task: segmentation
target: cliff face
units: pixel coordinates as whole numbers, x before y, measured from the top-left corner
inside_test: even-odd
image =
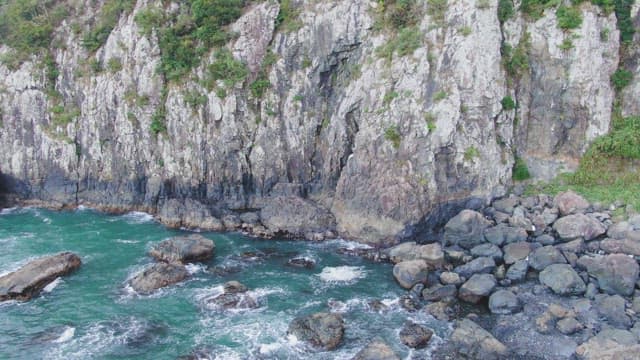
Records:
[[[502,25],[497,16],[498,0],[449,0],[444,13],[430,12],[431,2],[419,2],[422,15],[414,29],[418,34],[414,52],[381,56],[386,45],[396,42],[399,35],[392,30],[375,26],[381,3],[367,0],[301,1],[291,4],[298,12],[294,27],[277,27],[280,4],[274,1],[254,2],[244,8],[243,15],[229,27],[238,34],[225,47],[250,70],[246,81],[227,87],[226,96],[202,85],[209,65],[216,60],[217,49],[206,54],[201,64],[179,82],[169,82],[157,73],[161,55],[157,32],[144,33],[134,18],[150,7],[162,7],[161,2],[138,0],[132,11],[122,14],[103,46],[93,53],[85,50],[75,24],[68,18],[55,30],[53,56],[59,72],[53,80],[65,108],[52,111],[51,84],[36,57],[11,70],[0,63],[0,107],[2,111],[0,171],[15,182],[12,187],[24,197],[69,204],[91,204],[114,210],[136,208],[154,212],[171,225],[222,229],[245,224],[261,234],[285,232],[322,239],[328,229],[346,237],[380,245],[423,234],[445,204],[464,205],[470,198],[484,200],[504,194],[511,181],[515,153],[525,160],[535,178],[550,178],[560,170],[571,170],[592,139],[608,131],[615,92],[608,79],[618,66],[620,42],[615,17],[588,3],[578,6],[583,22],[571,32],[559,28],[553,8],[535,22],[517,13]],[[528,64],[516,73],[505,68],[505,45],[522,49]],[[86,0],[74,21],[88,24],[104,3]],[[637,80],[624,93],[625,112],[637,112]],[[263,73],[271,84],[260,97],[249,90],[249,84]],[[164,108],[161,131],[150,131],[157,123],[158,108]],[[281,221],[271,221],[285,216],[300,224],[288,227]],[[11,48],[2,46],[0,55],[10,56]],[[517,107],[502,106],[507,96]],[[99,65],[106,68],[100,72],[86,70]],[[176,3],[162,10],[175,11]],[[572,47],[560,45],[570,38]],[[68,121],[58,121],[61,112]]]

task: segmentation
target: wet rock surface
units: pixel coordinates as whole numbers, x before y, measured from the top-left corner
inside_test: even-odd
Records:
[[[289,326],[287,333],[294,336],[299,340],[307,342],[314,346],[322,348],[326,350],[332,350],[339,346],[342,340],[344,333],[344,321],[339,314],[327,313],[315,313],[308,316],[297,318],[293,320]]]
[[[155,290],[181,282],[189,277],[189,273],[183,265],[164,263],[156,263],[147,268],[136,275],[128,282],[135,291],[141,294],[150,294]]]
[[[69,252],[66,252],[55,255],[41,258],[31,261],[17,270],[1,277],[0,278],[0,301],[11,300],[28,300],[35,296],[50,283],[59,277],[67,275],[78,269],[81,264],[81,259],[75,254]]]
[[[207,261],[213,257],[215,250],[215,245],[213,241],[198,234],[193,234],[186,236],[180,236],[165,240],[159,243],[152,248],[149,253],[152,257],[159,261],[174,263],[187,263]]]

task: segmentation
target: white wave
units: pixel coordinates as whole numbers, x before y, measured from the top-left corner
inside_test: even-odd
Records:
[[[118,243],[125,244],[135,244],[140,242],[136,240],[134,240],[118,239],[114,240]]]
[[[201,272],[205,272],[207,267],[201,264],[190,264],[192,263],[185,265],[186,270],[188,271],[190,275],[193,275]]]
[[[44,292],[49,293],[61,283],[63,282],[62,278],[59,277],[44,287],[43,290]]]
[[[78,205],[76,209],[76,211],[80,212],[88,210],[90,210],[92,209],[84,205]]]
[[[342,248],[350,250],[355,250],[362,249],[364,250],[373,249],[373,247],[369,245],[353,241],[343,239],[335,239],[326,241],[318,244],[322,245],[335,247]]]
[[[18,207],[13,207],[9,208],[5,208],[1,210],[0,211],[0,215],[7,215],[12,214],[17,212],[22,209]]]
[[[74,337],[75,333],[75,328],[73,327],[69,327],[67,326],[60,336],[57,339],[53,340],[53,343],[62,343],[66,342],[70,340]]]
[[[126,221],[129,223],[138,224],[151,222],[155,221],[153,215],[143,212],[134,211],[125,214],[121,216]]]
[[[317,274],[323,281],[328,282],[349,282],[366,277],[366,272],[362,267],[352,266],[338,266],[336,267],[325,267],[320,274]]]

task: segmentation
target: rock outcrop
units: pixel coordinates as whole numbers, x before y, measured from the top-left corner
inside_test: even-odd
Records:
[[[71,273],[79,268],[81,264],[81,259],[75,254],[69,252],[65,252],[55,255],[41,258],[31,261],[17,270],[1,277],[0,278],[0,301],[15,299],[16,300],[28,300],[37,295],[40,291],[57,278]]]
[[[327,313],[316,313],[308,316],[295,318],[290,325],[287,333],[294,336],[299,340],[308,342],[314,346],[328,350],[334,349],[340,345],[344,332],[344,321],[339,314]]]
[[[213,257],[215,249],[215,245],[213,241],[198,234],[192,234],[187,236],[179,236],[165,240],[157,244],[150,250],[149,255],[159,261],[171,263],[180,263],[184,264],[188,263],[206,261]]]

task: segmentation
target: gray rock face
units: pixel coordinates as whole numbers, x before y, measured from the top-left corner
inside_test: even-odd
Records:
[[[433,331],[420,325],[416,324],[412,322],[407,322],[401,330],[399,334],[400,339],[403,344],[409,347],[418,349],[423,348],[427,346],[430,340],[433,335]]]
[[[539,275],[539,281],[553,290],[557,295],[582,295],[586,290],[586,286],[584,282],[571,266],[567,264],[554,264],[545,268]]]
[[[322,232],[335,230],[336,225],[334,216],[327,210],[308,200],[297,197],[276,197],[267,202],[267,205],[261,209],[260,216],[263,220],[263,224],[272,232],[276,234],[279,233],[288,234],[294,236],[303,236],[308,232]]]
[[[609,294],[618,294],[628,296],[632,294],[640,271],[638,264],[634,259],[622,254],[610,254],[612,255],[594,257],[584,256],[579,259],[577,265],[586,269],[590,276],[595,277],[601,290]]]
[[[494,314],[512,314],[517,312],[521,310],[522,306],[516,295],[510,291],[506,290],[498,290],[491,295],[489,299],[489,307],[490,311]]]
[[[332,350],[338,347],[344,335],[344,322],[342,318],[339,314],[327,313],[315,313],[308,316],[295,318],[289,326],[287,333],[296,337],[297,339],[308,342],[314,346],[322,348],[326,350]]]
[[[129,282],[132,288],[137,292],[141,294],[148,294],[160,288],[168,286],[185,280],[190,275],[183,265],[163,263],[157,263],[147,268],[132,278]]]
[[[149,254],[157,260],[172,263],[176,262],[185,264],[188,263],[206,261],[213,257],[215,249],[215,245],[213,241],[198,234],[192,234],[188,236],[180,236],[165,240],[157,244],[150,250]]]
[[[458,323],[457,327],[453,332],[450,339],[458,352],[468,358],[473,359],[478,359],[495,360],[505,358],[509,353],[507,347],[495,338],[488,332],[472,321],[466,318]]]
[[[560,193],[554,197],[553,203],[558,209],[561,216],[579,213],[584,213],[588,209],[590,205],[588,201],[581,196],[570,190],[566,192]]]
[[[397,282],[406,289],[411,289],[415,285],[419,283],[425,284],[427,280],[429,265],[423,260],[410,260],[401,262],[395,265],[393,269],[393,274]]]
[[[538,271],[542,270],[548,266],[554,264],[565,264],[566,260],[564,256],[553,246],[545,246],[535,250],[529,257],[529,265],[534,269]]]
[[[485,297],[489,296],[497,284],[497,283],[493,275],[489,274],[475,274],[461,286],[458,293],[458,297],[463,300],[470,303],[477,303]]]
[[[484,242],[484,230],[490,226],[490,222],[484,218],[482,214],[472,210],[464,210],[446,223],[445,227],[444,238],[446,243],[450,245],[458,245],[466,249],[470,249],[475,246]]]
[[[598,220],[583,214],[567,215],[559,219],[554,223],[553,228],[558,234],[561,240],[567,241],[582,238],[586,241],[589,241],[605,233],[607,229]]]
[[[474,259],[467,263],[459,266],[454,269],[455,272],[464,277],[468,279],[474,274],[483,273],[491,273],[496,267],[495,261],[489,257],[481,257]]]
[[[57,278],[71,273],[79,268],[81,264],[80,258],[75,254],[68,252],[41,258],[31,261],[17,270],[4,276],[0,277],[0,301],[11,300],[28,300],[39,293],[46,286]]]
[[[400,359],[389,346],[389,345],[379,338],[376,338],[368,344],[355,355],[351,360],[400,360]]]

